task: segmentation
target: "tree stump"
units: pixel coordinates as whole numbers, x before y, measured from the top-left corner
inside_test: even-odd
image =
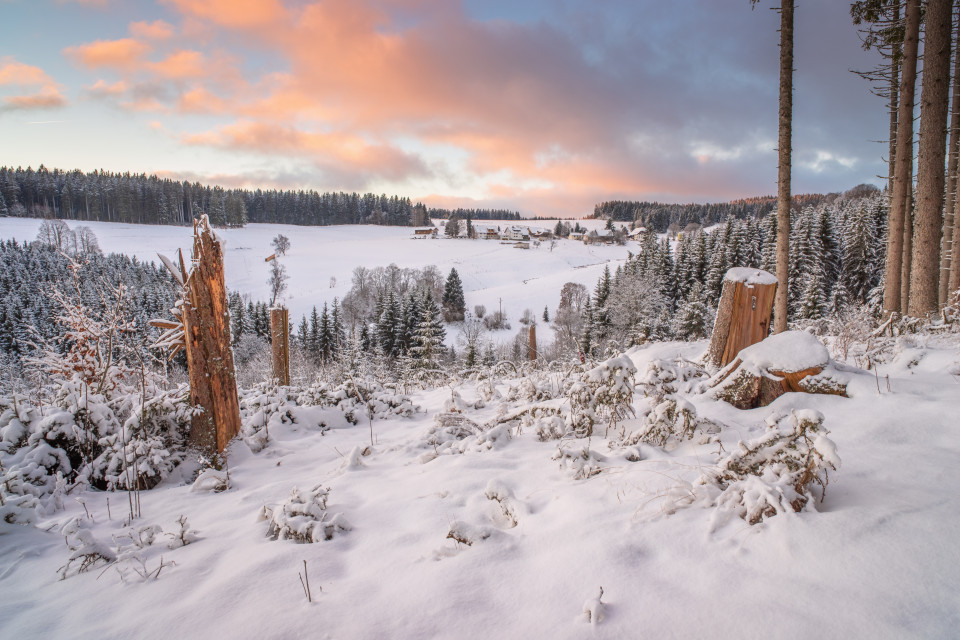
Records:
[[[537,354],[536,331],[535,324],[531,323],[529,329],[528,354],[528,359],[532,361],[537,360]]]
[[[800,392],[837,395],[847,397],[845,378],[830,367],[829,353],[814,335],[800,331],[788,331],[770,337],[741,351],[736,358],[707,383],[715,397],[725,401],[740,409],[749,409],[768,405],[786,392]]]
[[[273,376],[277,379],[279,385],[286,386],[290,384],[289,361],[289,311],[285,308],[271,308],[270,313],[271,329],[272,363]]]
[[[187,295],[183,305],[184,339],[189,371],[191,404],[203,409],[192,417],[190,442],[209,451],[221,452],[240,429],[239,401],[230,338],[230,327],[225,284],[222,247],[209,225],[208,217],[202,216],[200,220],[194,222],[193,268],[186,283]]]
[[[732,361],[741,350],[763,340],[769,333],[770,321],[777,285],[776,275],[758,269],[739,267],[728,270],[725,276],[715,324],[710,345],[705,357],[707,363],[716,367],[723,367]]]

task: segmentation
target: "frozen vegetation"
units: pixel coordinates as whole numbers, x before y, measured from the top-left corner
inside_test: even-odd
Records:
[[[227,448],[226,465],[184,446],[191,411],[176,374],[151,365],[139,345],[109,342],[131,322],[121,305],[90,313],[91,301],[64,295],[49,302],[69,333],[22,357],[23,376],[4,383],[0,394],[0,635],[5,637],[953,637],[960,612],[960,556],[953,540],[960,504],[953,469],[960,453],[960,334],[954,309],[935,322],[906,321],[879,331],[870,311],[867,285],[847,293],[841,264],[833,278],[845,291],[820,301],[821,313],[799,323],[804,352],[784,352],[775,341],[753,350],[747,363],[758,370],[825,360],[850,397],[787,393],[766,407],[740,411],[718,398],[700,358],[708,343],[687,331],[688,342],[659,340],[639,319],[658,317],[628,304],[613,279],[653,296],[665,294],[651,271],[629,267],[643,249],[562,243],[525,251],[477,240],[408,240],[408,231],[384,228],[301,229],[289,233],[290,300],[332,303],[350,290],[357,255],[411,269],[436,265],[444,278],[455,264],[469,309],[501,299],[519,327],[521,310],[534,310],[545,344],[565,338],[557,319],[586,292],[602,294],[605,267],[625,266],[609,283],[611,322],[573,327],[580,348],[587,329],[607,332],[579,352],[554,351],[555,359],[517,357],[506,349],[466,365],[470,318],[443,326],[458,358],[430,362],[413,350],[393,357],[359,348],[359,332],[344,338],[338,358],[305,368],[293,385],[281,388],[268,379],[262,361],[247,360],[241,386],[242,433]],[[227,285],[258,300],[265,299],[270,239],[290,230],[274,225],[227,231]],[[183,229],[96,225],[100,245],[151,260],[153,251],[187,245]],[[3,220],[0,237],[35,237],[38,220]],[[485,339],[514,340],[514,331],[489,329]],[[698,314],[710,320],[708,295]]]

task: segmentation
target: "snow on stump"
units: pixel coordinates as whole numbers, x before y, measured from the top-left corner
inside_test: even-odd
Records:
[[[759,342],[768,335],[777,283],[776,275],[755,268],[736,267],[728,270],[725,276],[715,324],[709,348],[705,356],[707,363],[716,367],[723,367],[732,361],[741,350]]]
[[[829,369],[830,357],[824,345],[813,335],[802,331],[788,331],[770,337],[741,351],[734,360],[712,378],[707,384],[715,397],[741,409],[749,409],[768,405],[786,392],[801,392],[837,395],[847,397],[845,381]]]

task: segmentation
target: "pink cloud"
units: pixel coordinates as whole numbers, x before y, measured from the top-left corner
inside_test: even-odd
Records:
[[[150,23],[145,21],[133,22],[128,26],[129,33],[135,38],[145,40],[166,40],[174,36],[174,27],[168,23],[162,20],[156,20]]]

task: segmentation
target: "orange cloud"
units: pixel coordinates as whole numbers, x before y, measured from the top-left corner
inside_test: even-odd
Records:
[[[210,21],[225,27],[238,29],[261,28],[274,23],[287,20],[290,14],[280,0],[164,0],[165,4],[172,5],[183,14]]]
[[[38,67],[19,62],[11,57],[7,56],[0,59],[0,86],[11,86],[29,90],[39,87],[41,91],[22,95],[8,96],[3,99],[3,110],[24,109],[40,109],[61,107],[67,104],[66,98],[62,95],[58,84],[44,71]]]
[[[10,85],[27,86],[31,85],[52,86],[56,84],[50,76],[44,71],[38,67],[22,63],[9,56],[0,58],[0,85]]]
[[[61,107],[67,104],[66,99],[58,92],[48,92],[44,93],[21,96],[13,96],[4,98],[4,110],[37,109],[44,109]]]
[[[65,48],[63,53],[89,69],[108,68],[116,70],[134,70],[141,62],[141,58],[151,50],[150,46],[132,38],[125,38],[116,40],[100,40],[88,44]]]
[[[149,68],[161,77],[169,79],[180,79],[201,77],[207,75],[206,67],[207,63],[206,59],[201,52],[187,50],[180,50],[171,54],[159,62],[150,64]]]
[[[165,40],[171,38],[174,34],[174,29],[172,25],[162,20],[157,20],[151,23],[145,21],[133,22],[129,25],[128,29],[131,35],[135,38],[150,40]]]
[[[210,146],[238,150],[254,151],[274,155],[298,154],[311,159],[319,167],[327,171],[341,172],[346,169],[364,174],[391,180],[398,180],[425,173],[425,168],[420,159],[387,144],[371,143],[358,136],[342,133],[305,132],[292,127],[247,121],[240,121],[209,132],[184,136],[182,140],[185,144]]]
[[[181,95],[177,106],[180,111],[186,113],[222,113],[228,110],[228,106],[225,101],[202,86],[198,86],[186,92]]]
[[[108,83],[102,79],[98,79],[95,84],[86,89],[90,94],[98,96],[119,96],[124,94],[129,88],[127,83],[121,80],[113,83]]]

